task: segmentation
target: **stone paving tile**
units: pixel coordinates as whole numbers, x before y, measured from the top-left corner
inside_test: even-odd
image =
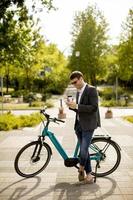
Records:
[[[120,188],[122,194],[128,194],[133,195],[133,187],[127,187],[129,188],[125,187],[122,187],[124,188]]]
[[[110,195],[112,196],[107,196],[103,197],[103,200],[105,199],[106,200],[125,200],[123,196],[115,195]]]
[[[133,195],[123,195],[125,200],[133,200]]]
[[[43,196],[47,196],[52,199],[53,197],[54,189],[56,182],[56,173],[50,173],[41,177],[37,177],[26,179],[15,175],[15,178],[13,178],[13,175],[9,173],[7,175],[6,172],[0,180],[2,183],[0,187],[0,199],[16,199],[16,200],[22,197],[26,199],[27,199],[27,195],[31,198],[36,196],[36,197],[41,195],[43,190]]]

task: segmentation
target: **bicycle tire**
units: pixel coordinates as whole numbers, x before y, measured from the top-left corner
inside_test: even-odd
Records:
[[[97,152],[92,152],[90,152],[94,150],[89,149],[90,153],[90,154],[93,153],[93,154],[101,152],[100,153],[100,155],[102,155],[101,159],[99,163],[99,165],[97,169],[97,172],[95,173],[96,162],[98,161],[94,160],[91,160],[92,170],[92,174],[95,176],[99,177],[103,177],[108,175],[114,172],[118,167],[120,163],[121,159],[121,155],[120,148],[117,144],[117,143],[110,139],[102,138],[94,138],[92,141],[91,145],[95,148]],[[104,151],[104,147],[105,149],[106,145],[108,145],[105,152]]]
[[[26,145],[21,149],[20,150],[16,156],[14,164],[15,170],[20,176],[28,178],[33,177],[43,171],[47,166],[51,158],[51,150],[50,146],[46,143],[41,144],[43,143],[40,141],[34,141]]]

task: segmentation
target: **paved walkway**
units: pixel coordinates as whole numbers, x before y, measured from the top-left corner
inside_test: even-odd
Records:
[[[89,185],[81,185],[77,184],[77,169],[73,168],[67,168],[63,165],[63,161],[62,159],[49,141],[47,142],[51,145],[53,153],[51,161],[46,170],[41,173],[37,176],[33,178],[25,179],[16,174],[14,170],[14,159],[19,149],[25,144],[37,138],[38,132],[40,130],[40,126],[33,129],[26,128],[23,130],[17,130],[9,132],[1,132],[0,135],[0,200],[42,200],[40,199],[47,200],[101,200],[105,199],[110,200],[133,200],[133,125],[124,121],[119,117],[115,116],[111,119],[104,119],[105,109],[100,108],[102,119],[102,129],[97,129],[96,133],[101,133],[103,132],[111,134],[112,138],[121,146],[122,159],[121,164],[117,170],[112,174],[107,177],[101,178],[97,178],[97,182],[93,184]],[[55,132],[59,140],[66,150],[68,154],[72,155],[73,150],[75,146],[76,140],[73,129],[74,117],[74,113],[66,108],[65,107],[65,111],[67,116],[65,124],[53,124],[50,129]],[[58,106],[54,109],[48,110],[48,112],[54,116],[58,116]]]

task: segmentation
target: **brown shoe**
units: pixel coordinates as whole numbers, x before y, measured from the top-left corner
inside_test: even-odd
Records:
[[[85,177],[84,171],[79,171],[78,177],[79,181],[84,181]]]
[[[85,185],[86,184],[90,184],[94,183],[94,177],[86,177],[84,180]]]

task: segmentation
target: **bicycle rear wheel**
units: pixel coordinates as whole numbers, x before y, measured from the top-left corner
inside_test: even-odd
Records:
[[[97,155],[101,156],[99,162],[97,172],[95,173],[96,162],[98,161],[94,160],[91,160],[92,170],[93,171],[92,174],[98,176],[96,177],[101,177],[106,176],[110,174],[116,170],[120,163],[121,159],[121,155],[119,146],[113,141],[109,139],[103,138],[97,138],[93,139],[89,150],[90,154]]]
[[[51,149],[48,144],[44,143],[43,142],[43,145],[41,141],[34,141],[24,146],[18,153],[15,159],[14,166],[16,171],[20,176],[30,178],[28,177],[32,177],[38,174],[43,170],[45,169],[49,162],[51,157]]]

